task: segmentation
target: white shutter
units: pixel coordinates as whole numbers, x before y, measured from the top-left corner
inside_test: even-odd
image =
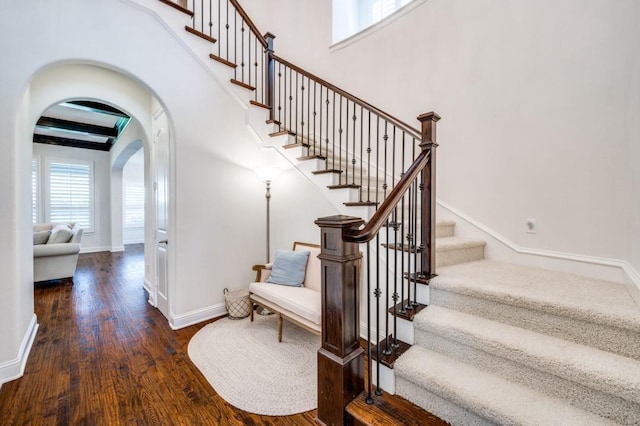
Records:
[[[32,187],[32,220],[33,224],[38,222],[39,201],[38,192],[39,194],[38,187],[38,161],[35,157],[32,161],[31,179]]]
[[[126,185],[125,189],[124,218],[124,228],[139,228],[144,227],[144,203],[145,193],[143,185]]]
[[[93,172],[92,163],[67,163],[53,161],[49,163],[49,190],[48,221],[53,222],[73,222],[77,223],[88,232],[93,232],[93,207],[92,203],[93,197]]]

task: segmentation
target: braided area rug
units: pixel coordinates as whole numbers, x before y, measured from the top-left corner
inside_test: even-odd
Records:
[[[194,335],[189,343],[188,352],[190,358],[220,396],[235,407],[253,413],[264,415],[292,415],[317,408],[317,350],[321,347],[320,337],[284,320],[282,343],[277,342],[277,320],[275,315],[266,316],[256,315],[253,323],[247,318],[240,320],[221,319],[204,327]]]

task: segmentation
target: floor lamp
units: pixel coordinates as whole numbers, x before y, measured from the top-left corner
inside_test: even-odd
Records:
[[[280,168],[270,167],[255,168],[256,173],[265,184],[266,216],[266,262],[269,263],[270,261],[270,210],[271,188],[271,183],[279,176],[282,171]]]
[[[270,263],[270,210],[271,188],[271,183],[282,171],[281,169],[272,167],[261,167],[254,170],[261,180],[265,182],[266,218],[266,263]],[[264,307],[260,307],[256,312],[261,315],[268,315],[272,313]]]

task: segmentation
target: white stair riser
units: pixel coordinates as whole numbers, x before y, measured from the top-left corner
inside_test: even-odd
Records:
[[[436,267],[443,267],[463,263],[481,260],[484,258],[484,245],[479,247],[468,247],[457,249],[442,251],[444,250],[436,250]]]
[[[378,381],[377,367],[377,363],[375,361],[371,363],[372,369],[372,380],[373,384],[382,389],[390,394],[395,394],[395,378],[393,370],[381,364],[380,365],[380,381]]]
[[[396,334],[398,339],[413,346],[414,342],[414,330],[413,323],[410,321],[398,317],[397,322]]]

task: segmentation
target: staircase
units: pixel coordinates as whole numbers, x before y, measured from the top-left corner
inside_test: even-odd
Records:
[[[160,0],[192,18],[185,31],[213,46],[208,56],[236,92],[249,105],[248,122],[265,144],[274,147],[317,186],[342,214],[364,218],[366,225],[352,219],[357,229],[346,223],[341,234],[346,247],[340,268],[357,263],[355,252],[366,253],[362,286],[366,288],[367,324],[350,324],[349,334],[356,329],[375,346],[367,346],[370,377],[377,386],[374,399],[371,381],[364,384],[370,388],[345,409],[357,424],[440,424],[438,419],[418,410],[418,406],[453,424],[569,424],[573,425],[640,424],[640,311],[623,285],[484,259],[485,242],[455,236],[455,222],[438,222],[433,230],[435,197],[431,175],[435,162],[435,123],[440,118],[434,113],[421,116],[422,133],[273,54],[273,34],[261,35],[236,0],[213,3],[198,2],[185,8],[167,0]],[[353,352],[332,358],[349,380],[359,381],[358,350],[342,341]],[[391,393],[403,398],[402,409],[388,409]],[[323,404],[337,406],[339,420],[345,410],[334,402],[355,396],[348,393]],[[367,225],[385,223],[370,234]],[[350,309],[360,310],[358,294]],[[215,16],[207,26],[201,15]],[[358,284],[346,281],[340,289]],[[326,414],[319,408],[319,418]]]
[[[463,244],[446,255],[447,266],[438,268],[438,276],[430,281],[430,304],[413,317],[414,344],[393,363],[392,391],[452,424],[570,424],[575,425],[640,424],[640,312],[624,285],[563,273],[468,257]],[[437,251],[439,265],[441,251]]]

